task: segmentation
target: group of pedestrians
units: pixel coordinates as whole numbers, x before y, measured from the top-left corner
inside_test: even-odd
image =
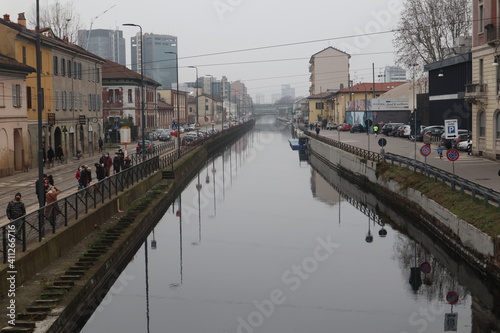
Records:
[[[102,154],[98,162],[94,163],[95,171],[95,176],[98,182],[102,180],[107,177],[111,177],[111,170],[113,167],[113,173],[115,174],[123,170],[129,169],[131,165],[131,161],[129,157],[125,155],[121,148],[115,154],[115,155],[112,159],[108,152]],[[89,186],[92,180],[92,169],[85,165],[81,165],[76,172],[75,177],[78,181],[79,190],[85,188]]]

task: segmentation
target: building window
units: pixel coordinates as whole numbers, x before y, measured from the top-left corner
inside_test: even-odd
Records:
[[[90,93],[88,96],[88,109],[90,112],[92,105],[92,96]]]
[[[114,102],[113,97],[113,91],[114,90],[110,89],[108,91],[108,103],[112,103]]]
[[[116,103],[120,103],[121,101],[120,95],[120,91],[119,89],[115,89],[114,92],[114,99]]]
[[[483,33],[484,29],[484,7],[482,3],[479,4],[478,13],[478,25],[479,23],[478,29],[479,33]]]
[[[78,79],[80,79],[81,81],[82,77],[82,63],[78,63]]]
[[[316,104],[315,108],[319,110],[325,109],[324,108],[324,103],[322,102],[316,102]]]
[[[483,59],[479,59],[478,68],[479,75],[478,80],[479,78],[479,84],[483,84],[484,82],[484,63]]]
[[[80,92],[79,97],[80,111],[84,110],[83,109],[83,93],[82,95]]]
[[[0,82],[0,107],[5,107],[5,94],[4,83]]]
[[[96,74],[95,82],[100,82],[100,70],[99,68],[95,68],[95,76]]]
[[[58,67],[59,68],[58,58],[57,56],[53,56],[53,69],[54,75],[58,75],[59,73]]]
[[[496,116],[496,139],[500,139],[500,112],[498,112]]]
[[[486,118],[485,113],[483,110],[480,114],[479,119],[479,137],[485,137],[486,133]]]
[[[76,80],[78,77],[78,63],[74,61],[73,64],[73,75]]]
[[[134,102],[133,101],[132,89],[128,89],[128,102],[130,103]]]
[[[88,81],[91,81],[92,76],[91,67],[92,66],[88,65],[88,71],[87,73],[88,77]]]
[[[30,109],[32,108],[32,91],[31,87],[26,87],[27,103],[27,108]]]
[[[20,107],[22,106],[21,85],[17,84],[13,84],[12,87],[12,95],[13,107]]]
[[[59,109],[59,91],[57,90],[55,90],[54,98],[55,110],[58,111]]]
[[[22,46],[22,63],[25,64],[27,63],[27,59],[26,48],[25,46]]]
[[[62,91],[61,94],[62,94],[61,97],[62,110],[66,111],[67,107],[67,93],[66,91]]]
[[[71,77],[72,75],[72,62],[71,60],[67,60],[67,73],[68,77]]]
[[[63,57],[61,60],[61,75],[64,76],[66,75],[66,61]]]

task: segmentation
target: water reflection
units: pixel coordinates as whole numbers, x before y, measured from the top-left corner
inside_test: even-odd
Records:
[[[405,216],[369,193],[357,187],[311,156],[311,167],[297,166],[297,155],[289,149],[287,129],[277,131],[274,121],[260,126],[218,156],[210,159],[172,205],[172,212],[164,216],[151,235],[160,245],[157,251],[149,251],[144,264],[138,260],[131,262],[123,274],[138,277],[115,295],[113,301],[103,306],[82,331],[87,332],[143,332],[145,326],[153,332],[284,332],[442,332],[447,314],[456,314],[457,332],[482,332],[498,330],[498,290],[457,258],[449,254]],[[452,308],[446,297],[453,290],[460,296]],[[147,315],[137,306],[146,298]],[[144,266],[148,271],[146,281],[142,280]],[[426,268],[422,271],[422,263],[429,263],[431,269]],[[177,287],[169,288],[170,283],[178,283]],[[368,233],[373,241],[366,243]],[[186,242],[195,246],[181,246]]]

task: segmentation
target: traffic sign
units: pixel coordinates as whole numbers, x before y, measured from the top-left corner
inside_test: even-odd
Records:
[[[380,138],[378,141],[378,145],[382,147],[386,146],[387,144],[387,140],[384,138]]]
[[[429,274],[431,271],[431,266],[429,262],[423,262],[420,267],[421,272],[425,274]]]
[[[452,305],[458,303],[459,297],[458,293],[454,291],[451,291],[447,293],[446,298],[447,302]]]
[[[430,155],[431,151],[431,147],[428,145],[423,145],[420,150],[420,152],[422,156],[426,156]]]
[[[195,127],[201,127],[200,123],[198,121],[195,123]]]
[[[457,331],[458,321],[458,313],[446,313],[445,316],[445,327],[444,331]]]
[[[446,139],[454,139],[458,137],[458,120],[456,119],[448,119],[444,121],[445,125],[445,135]]]
[[[447,152],[446,157],[447,155],[448,160],[453,162],[459,159],[459,154],[458,150],[454,149],[449,149]]]

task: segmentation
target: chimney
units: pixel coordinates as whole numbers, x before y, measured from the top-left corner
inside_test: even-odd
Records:
[[[6,22],[10,22],[10,15],[8,14],[4,14],[3,18]]]
[[[26,27],[26,22],[25,13],[23,12],[24,13],[19,13],[18,16],[18,21],[17,23],[22,26],[25,27]]]

